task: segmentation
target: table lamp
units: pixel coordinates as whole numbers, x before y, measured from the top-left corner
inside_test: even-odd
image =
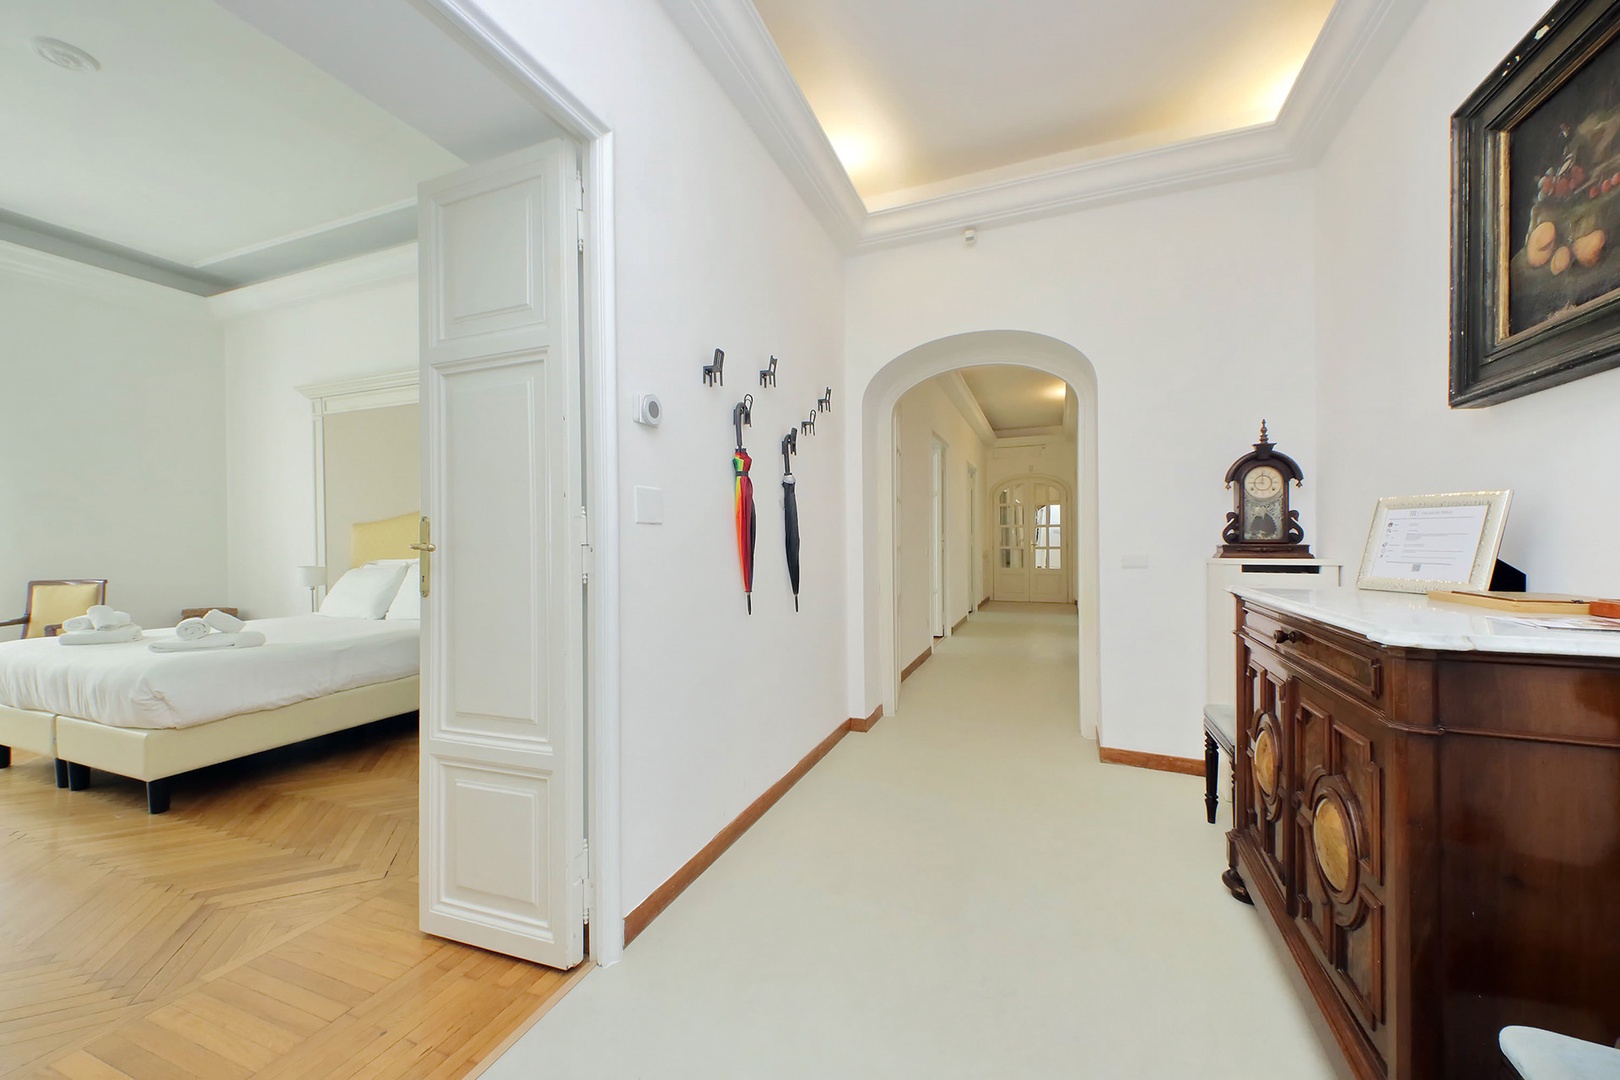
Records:
[[[315,612],[318,608],[317,601],[317,590],[325,585],[327,571],[324,565],[304,565],[296,568],[299,582],[301,586],[310,590],[311,598],[311,611]]]

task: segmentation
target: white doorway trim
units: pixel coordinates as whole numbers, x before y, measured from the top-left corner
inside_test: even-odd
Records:
[[[947,566],[946,487],[948,451],[946,442],[936,434],[931,436],[930,477],[930,607],[931,637],[937,641],[949,636],[949,607]]]
[[[590,873],[594,894],[589,957],[603,967],[621,959],[624,941],[621,882],[619,597],[620,591],[618,430],[612,130],[482,10],[463,0],[423,0],[471,50],[479,52],[515,79],[542,111],[581,144],[585,211],[582,295],[582,354],[585,397],[585,488],[590,534],[585,540],[588,573],[586,705],[587,803]]]
[[[1094,367],[1079,349],[1052,337],[1025,331],[978,331],[937,339],[901,354],[878,371],[863,390],[862,419],[852,460],[864,462],[892,459],[896,448],[895,406],[905,392],[927,380],[965,366],[1006,365],[1035,368],[1066,380],[1078,398],[1077,483],[1074,493],[1075,551],[1079,647],[1079,729],[1086,738],[1099,738],[1101,693],[1100,650],[1097,454],[1097,385]],[[894,542],[894,483],[891,469],[862,468],[858,542],[862,577],[851,614],[850,636],[851,660],[860,679],[850,715],[869,715],[877,702],[888,716],[898,711],[900,661],[896,656],[894,603],[895,577],[892,554]]]

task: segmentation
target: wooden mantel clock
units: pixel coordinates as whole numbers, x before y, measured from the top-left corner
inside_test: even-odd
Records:
[[[1294,460],[1276,450],[1268,438],[1266,426],[1262,420],[1260,437],[1252,452],[1235,461],[1225,475],[1226,487],[1234,492],[1234,509],[1228,513],[1222,536],[1224,542],[1216,553],[1218,558],[1312,558],[1311,551],[1303,542],[1303,530],[1298,521],[1298,511],[1289,507],[1290,483],[1297,487],[1302,484],[1302,472]]]

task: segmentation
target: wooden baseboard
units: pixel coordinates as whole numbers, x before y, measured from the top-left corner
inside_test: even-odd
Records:
[[[862,718],[851,717],[848,722],[851,731],[862,733],[869,732],[883,716],[883,708],[881,704],[869,716]]]
[[[992,597],[990,595],[986,595],[980,603],[980,607],[991,602]]]
[[[902,682],[906,679],[931,657],[933,650],[931,645],[920,655],[903,669],[901,676]]]
[[[624,922],[625,944],[629,944],[663,911],[757,821],[851,730],[851,720],[846,720],[787,773],[726,826],[689,861],[626,916]]]
[[[1139,752],[1100,746],[1098,752],[1099,760],[1104,763],[1124,765],[1158,771],[1199,776],[1205,776],[1205,766],[1203,760]]]
[[[968,615],[964,615],[952,628],[952,632],[953,634],[963,626],[967,622],[969,617]]]

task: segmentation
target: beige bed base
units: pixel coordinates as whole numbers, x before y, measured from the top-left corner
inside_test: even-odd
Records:
[[[89,786],[89,769],[94,768],[146,782],[149,812],[159,814],[169,809],[168,777],[418,710],[420,677],[414,675],[398,680],[359,687],[273,709],[234,716],[186,728],[164,729],[121,728],[67,716],[54,716],[52,748],[35,752],[52,753],[59,761],[59,782],[65,770],[67,786],[76,791]],[[41,733],[36,725],[30,730],[21,718],[10,724],[21,710],[0,710],[0,742],[13,731],[35,738],[35,745],[20,741],[9,744],[34,750]],[[32,713],[28,719],[48,715]]]
[[[0,769],[11,765],[11,753],[14,748],[56,759],[56,778],[58,787],[66,787],[68,782],[66,763],[56,756],[55,716],[48,713],[19,709],[0,705]]]

